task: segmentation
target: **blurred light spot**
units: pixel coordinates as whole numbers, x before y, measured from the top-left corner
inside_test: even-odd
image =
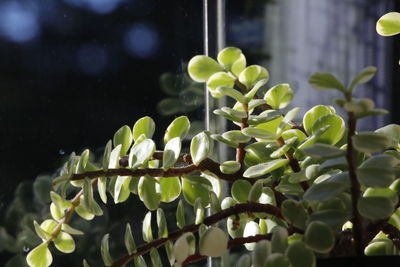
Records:
[[[80,47],[78,51],[78,61],[79,67],[85,74],[95,75],[99,74],[104,71],[108,63],[108,53],[104,48],[99,45],[87,44]]]
[[[15,2],[8,2],[0,5],[0,34],[10,41],[17,42],[25,42],[31,40],[37,36],[39,32],[39,25],[38,16],[35,10],[31,8]]]
[[[106,14],[110,13],[116,9],[123,0],[63,0],[68,4],[83,8],[86,8],[100,14]]]
[[[127,51],[131,56],[141,58],[145,58],[150,57],[155,54],[159,46],[159,35],[157,31],[150,25],[143,23],[137,23],[132,25],[130,29],[126,32],[124,41],[125,47]]]

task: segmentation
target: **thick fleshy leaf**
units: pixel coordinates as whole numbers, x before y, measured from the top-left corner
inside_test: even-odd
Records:
[[[215,73],[208,79],[207,84],[207,88],[211,95],[215,98],[219,98],[225,95],[230,94],[228,91],[229,91],[229,89],[237,91],[233,88],[235,82],[235,78],[225,72],[218,72],[216,73]],[[220,87],[226,88],[226,90],[219,90]]]
[[[243,176],[247,178],[253,178],[261,176],[271,172],[288,164],[289,160],[285,159],[277,159],[269,162],[263,163],[253,166],[249,167],[244,173]]]
[[[114,168],[118,168],[119,166],[120,151],[122,146],[120,145],[118,145],[111,151],[109,159],[108,166],[109,169]]]
[[[259,224],[253,221],[251,221],[247,223],[244,229],[243,236],[244,237],[254,236],[260,233],[260,229]],[[246,243],[245,245],[246,249],[251,251],[255,249],[256,243]]]
[[[290,244],[288,248],[286,249],[285,256],[288,257],[293,267],[315,267],[316,265],[316,259],[314,253],[309,249],[307,247],[304,243],[300,241],[296,241],[296,242]]]
[[[152,241],[153,239],[153,237],[151,225],[151,219],[152,215],[150,211],[145,215],[145,217],[143,221],[142,232],[143,240],[148,243]]]
[[[310,217],[308,223],[312,222],[313,221],[319,221],[324,223],[330,226],[333,230],[337,231],[341,231],[342,229],[343,224],[351,219],[351,214],[347,212],[341,210],[335,209],[327,209],[325,210],[321,210],[317,211],[310,215]]]
[[[373,66],[369,66],[365,68],[352,80],[352,81],[349,87],[349,88],[350,93],[355,87],[357,85],[362,83],[366,83],[371,80],[374,76],[377,70],[377,68]],[[400,26],[400,21],[399,24]]]
[[[358,209],[361,215],[373,221],[375,221],[389,218],[392,214],[394,210],[394,205],[391,199],[390,199],[386,197],[363,197],[359,199],[358,205]]]
[[[221,172],[227,174],[231,174],[235,173],[240,170],[241,166],[241,164],[239,162],[235,161],[226,161],[221,164],[220,167],[219,166]]]
[[[374,132],[364,132],[362,133],[358,133],[357,135],[353,136],[353,143],[355,148],[359,151],[368,153],[372,153],[381,151],[386,149],[390,147],[391,143],[391,140],[386,136],[382,134]]]
[[[364,192],[363,197],[385,197],[390,199],[393,203],[393,205],[397,205],[399,198],[396,191],[393,190],[389,188],[367,188]]]
[[[178,228],[181,229],[186,225],[185,214],[184,206],[183,205],[183,201],[181,200],[179,200],[176,211],[176,219]]]
[[[30,267],[47,267],[51,265],[53,259],[50,251],[48,248],[48,243],[45,242],[38,246],[28,253],[27,258],[27,262]]]
[[[389,12],[381,17],[378,21],[376,25],[376,29],[378,33],[379,34],[383,36],[391,36],[400,33],[400,13],[396,12]]]
[[[163,169],[167,169],[175,164],[177,160],[179,157],[181,149],[181,141],[180,137],[176,137],[170,140],[169,140],[165,147],[163,157]]]
[[[128,199],[131,192],[130,193],[130,188],[129,188],[132,177],[126,176],[118,176],[116,180],[116,181],[114,189],[114,202],[116,203],[120,203],[124,202]]]
[[[300,110],[301,109],[296,107],[287,112],[286,114],[280,123],[277,129],[276,134],[278,136],[279,136],[283,133],[282,132],[286,130],[289,125],[289,124],[296,116]]]
[[[190,147],[190,151],[192,158],[193,162],[195,165],[199,165],[204,159],[208,157],[208,156],[212,151],[212,145],[213,147],[212,141],[208,135],[207,133],[203,132],[197,135],[192,139]]]
[[[194,81],[199,82],[206,82],[209,78],[212,75],[217,72],[223,71],[223,68],[213,59],[209,57],[203,55],[199,55],[194,57],[189,61],[188,68],[188,72],[190,76]]]
[[[212,212],[216,213],[221,211],[221,203],[218,197],[215,192],[211,191],[209,192],[210,200],[210,207]]]
[[[246,254],[243,254],[239,259],[237,263],[236,267],[250,267],[251,265],[251,259],[250,255]]]
[[[147,267],[147,266],[146,262],[142,256],[138,256],[134,258],[134,263],[135,267]]]
[[[228,96],[240,103],[248,103],[249,100],[240,92],[237,90],[233,88],[225,86],[219,86],[216,91],[219,95],[224,96]]]
[[[101,177],[98,179],[97,186],[98,191],[101,201],[106,204],[107,202],[107,178],[105,177]]]
[[[285,83],[286,84],[279,84],[275,86],[268,90],[264,97],[264,98],[269,106],[270,105],[273,109],[280,109],[284,108],[289,105],[289,104],[293,98],[294,92],[293,94],[293,90],[290,87],[290,85]]]
[[[251,138],[245,135],[239,130],[230,130],[232,131],[228,131],[222,134],[222,137],[234,143],[245,143],[249,142]]]
[[[124,236],[124,240],[125,246],[129,255],[130,255],[136,252],[137,251],[136,244],[133,237],[130,225],[128,222],[126,225],[126,228]]]
[[[105,234],[101,241],[101,250],[100,248],[102,258],[105,265],[107,266],[111,266],[113,262],[113,260],[110,254],[109,249],[109,234]]]
[[[277,136],[273,133],[263,129],[259,128],[247,127],[242,130],[242,133],[247,136],[260,139],[266,139],[268,140],[277,138],[275,137]]]
[[[175,258],[178,263],[182,263],[187,257],[195,253],[195,243],[196,241],[194,235],[191,233],[186,233],[177,239],[177,240],[174,245],[174,254]]]
[[[345,131],[345,124],[343,119],[339,116],[335,114],[330,114],[320,117],[314,122],[312,130],[312,134],[324,127],[329,126],[329,127],[324,133],[319,136],[318,141],[319,142],[333,145],[340,141]]]
[[[393,255],[394,248],[393,243],[390,239],[384,238],[378,238],[380,239],[375,239],[365,248],[364,252],[366,256],[384,256]]]
[[[176,137],[180,137],[182,141],[186,136],[190,128],[190,123],[189,119],[185,116],[180,116],[172,121],[170,125],[167,128],[164,137],[164,143],[166,144],[170,140]]]
[[[334,146],[325,144],[317,143],[302,149],[303,152],[307,155],[318,160],[319,159],[324,159],[340,157],[345,155],[346,151],[338,148]]]
[[[334,234],[332,230],[329,226],[322,222],[317,221],[313,221],[308,225],[304,235],[304,240],[308,247],[314,251],[318,253],[325,254],[330,252],[333,248],[335,244],[335,238]]]
[[[279,226],[275,226],[272,230],[271,246],[273,254],[274,253],[284,253],[287,246],[288,238],[288,233],[286,228]]]
[[[282,120],[282,116],[281,113],[275,110],[267,110],[265,111],[264,111],[258,115],[250,115],[248,120],[248,124],[251,126],[257,126],[261,124],[271,122],[273,125],[272,121],[277,120],[275,119],[281,118]],[[277,122],[276,122],[277,124],[279,123]]]
[[[301,229],[305,229],[307,218],[308,217],[306,212],[301,204],[302,203],[297,202],[293,200],[285,200],[282,204],[281,209],[282,207],[282,214],[284,218],[294,226],[299,228]]]
[[[271,242],[268,240],[262,240],[258,242],[257,242],[254,249],[252,253],[252,266],[255,267],[264,267],[266,258],[268,258],[271,253]]]
[[[256,65],[251,65],[244,69],[240,74],[238,78],[241,83],[246,86],[247,89],[249,90],[259,81],[263,79],[269,79],[269,75],[268,71],[264,68],[260,66]]]
[[[38,224],[36,220],[33,222],[36,234],[44,241],[46,241],[50,239],[51,237],[51,231],[49,232],[44,229]]]
[[[332,74],[319,72],[320,73],[315,73],[309,77],[309,82],[315,89],[322,90],[335,89],[344,92],[346,91],[346,89],[342,83],[333,75]]]
[[[382,134],[391,139],[391,143],[390,147],[395,148],[399,148],[400,134],[400,125],[395,124],[391,124],[386,126],[385,126],[376,130],[375,132]]]
[[[121,145],[122,146],[121,148],[120,155],[122,156],[126,154],[129,149],[130,145],[131,146],[133,139],[131,130],[129,126],[126,125],[122,127],[114,134],[113,140],[114,146],[115,148],[117,145]]]
[[[243,180],[239,179],[241,180],[236,180],[233,184],[231,188],[231,194],[234,200],[235,200],[240,203],[243,203],[247,201],[249,196],[249,192],[250,192],[252,186],[251,183],[245,180]]]
[[[292,266],[289,259],[282,254],[280,253],[272,253],[266,260],[266,266],[279,267],[292,267]]]
[[[101,216],[103,213],[103,212],[100,207],[94,199],[93,194],[93,189],[91,180],[88,179],[90,178],[86,178],[84,179],[83,192],[83,206],[91,213],[97,216]]]
[[[204,232],[200,239],[199,246],[199,250],[201,255],[204,255],[210,257],[220,257],[224,254],[228,247],[228,238],[225,233],[225,232],[220,229],[221,228],[211,226]]]
[[[360,183],[365,186],[370,187],[387,187],[393,182],[395,178],[395,174],[393,170],[389,169],[387,169],[385,165],[380,168],[361,168],[357,169],[357,177]]]
[[[173,245],[172,241],[168,241],[165,245],[165,249],[168,260],[170,265],[173,266],[175,261],[174,248],[174,243]]]
[[[347,185],[343,183],[330,181],[325,181],[327,182],[314,183],[306,192],[303,197],[304,200],[311,201],[315,201],[317,202],[322,201],[326,201],[338,195],[347,189]]]
[[[50,195],[51,200],[59,209],[63,210],[68,208],[72,206],[71,202],[65,199],[61,196],[55,192],[51,190]]]
[[[241,55],[242,55],[242,51],[238,48],[234,47],[226,47],[218,53],[217,59],[220,64],[228,71],[230,71],[233,64],[238,60],[239,60]]]
[[[258,81],[245,96],[247,100],[246,102],[253,100],[253,98],[257,93],[261,87],[262,87],[267,83],[268,79],[263,79],[259,81]],[[252,105],[251,109],[250,107],[250,102],[249,104],[249,110],[251,110],[255,107]]]
[[[202,224],[203,222],[205,212],[204,211],[204,206],[202,202],[200,197],[198,197],[195,201],[193,208],[194,208],[195,222],[195,224]]]
[[[53,241],[54,243],[56,248],[60,251],[64,253],[72,253],[75,249],[75,242],[71,235],[67,233],[61,231]]]
[[[156,248],[152,248],[150,251],[150,256],[152,264],[153,267],[162,267],[162,262],[159,254],[157,249]]]
[[[112,142],[113,141],[109,140],[106,145],[104,151],[102,162],[102,167],[104,171],[107,171],[109,166],[110,157],[112,149]]]
[[[129,154],[129,166],[133,169],[139,168],[140,167],[144,165],[150,158],[154,153],[156,148],[154,141],[150,139],[146,139],[139,144],[132,147]]]
[[[86,209],[86,207],[82,204],[84,203],[80,202],[82,203],[76,207],[75,210],[78,215],[82,218],[86,220],[91,220],[96,216]],[[83,195],[82,197],[81,195],[81,201],[84,199]]]
[[[76,229],[65,223],[63,223],[61,228],[63,231],[72,235],[82,235],[85,233],[81,231],[77,229]]]
[[[263,186],[263,182],[260,180],[253,184],[249,192],[248,197],[248,201],[250,202],[254,202],[259,201],[257,200],[261,197]]]
[[[160,187],[160,201],[168,203],[173,201],[177,198],[178,198],[181,192],[181,185],[179,177],[159,177],[161,178],[156,178]]]
[[[156,181],[154,177],[146,176],[144,176],[140,178],[138,186],[138,193],[139,197],[143,202],[148,210],[155,210],[158,208],[160,201],[160,195],[157,191],[156,188]]]
[[[310,135],[314,132],[312,132],[313,126],[316,120],[321,117],[326,115],[333,114],[335,113],[333,108],[329,106],[319,105],[317,105],[312,108],[306,112],[303,118],[303,126],[308,135]]]
[[[199,176],[185,176],[182,180],[182,191],[185,199],[189,204],[193,206],[197,198],[200,197],[204,206],[208,206],[209,202],[208,192],[212,190],[212,185],[210,181],[206,178]]]
[[[135,141],[136,143],[138,139],[142,134],[146,137],[145,138],[151,139],[155,131],[155,124],[152,118],[151,118],[147,116],[138,120],[133,127],[132,133],[134,142]]]
[[[167,222],[166,220],[164,211],[160,208],[158,208],[157,211],[157,220],[158,234],[158,238],[164,238],[168,237],[168,233]]]

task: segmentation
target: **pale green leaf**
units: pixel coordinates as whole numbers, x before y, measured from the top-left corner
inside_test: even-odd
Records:
[[[256,222],[252,221],[251,221],[246,224],[246,225],[243,232],[243,237],[255,236],[256,235],[260,234],[260,228],[259,226]],[[255,249],[256,243],[246,243],[245,245],[246,249],[251,251]]]
[[[251,138],[245,135],[239,130],[233,130],[225,132],[222,135],[222,137],[230,141],[230,142],[237,143],[245,143],[249,142]]]
[[[313,126],[316,120],[321,117],[326,115],[333,114],[334,114],[334,110],[331,107],[322,105],[317,105],[312,108],[306,112],[303,118],[303,126],[308,135],[310,135],[314,132],[312,132]]]
[[[179,177],[159,177],[161,178],[157,178],[159,186],[160,186],[160,201],[168,203],[173,201],[177,198],[178,198],[181,192],[181,185]]]
[[[133,237],[130,224],[128,222],[126,225],[126,228],[124,236],[124,240],[125,246],[129,255],[130,255],[136,252],[137,251],[136,244]]]
[[[109,167],[110,158],[112,149],[112,142],[113,141],[109,140],[106,145],[104,149],[104,152],[102,162],[102,167],[104,171],[107,171]]]
[[[156,248],[152,248],[150,251],[150,256],[152,264],[153,267],[162,267],[162,264],[160,256],[157,249]]]
[[[131,191],[130,193],[130,188],[129,188],[132,177],[126,176],[118,176],[115,183],[114,190],[114,202],[117,203],[115,204],[124,202],[129,198]]]
[[[216,94],[217,92],[218,96],[228,96],[240,103],[244,103],[244,104],[248,102],[247,98],[245,98],[243,94],[237,90],[233,88],[226,86],[220,86],[216,89]]]
[[[319,90],[336,89],[345,93],[346,89],[340,81],[334,76],[332,74],[319,72],[320,73],[315,73],[309,77],[309,82],[314,88]]]
[[[261,176],[271,172],[282,167],[283,167],[289,163],[289,160],[285,159],[277,159],[269,162],[263,163],[253,166],[249,167],[244,173],[243,176],[247,178],[253,178]]]
[[[136,143],[137,142],[139,137],[143,134],[147,139],[151,139],[155,131],[155,124],[152,118],[151,118],[147,116],[138,120],[133,127],[132,134],[133,139]]]
[[[204,206],[200,197],[198,197],[195,201],[194,206],[193,204],[195,219],[195,224],[201,224],[203,221],[205,213],[204,210]]]
[[[150,139],[146,139],[139,144],[132,147],[129,154],[129,160],[128,158],[129,166],[133,169],[135,169],[140,167],[144,165],[151,157],[154,153],[156,149],[156,147],[154,141]]]
[[[292,267],[315,267],[316,265],[316,258],[314,254],[304,243],[300,241],[296,241],[296,242],[290,244],[285,253],[285,256],[289,259],[292,264]]]
[[[63,231],[72,235],[82,235],[85,234],[81,231],[72,227],[69,225],[65,223],[63,223],[61,228]]]
[[[143,219],[143,223],[142,230],[143,240],[148,243],[152,241],[153,239],[152,229],[151,224],[151,219],[152,215],[150,211],[145,215],[144,221]]]
[[[223,70],[223,68],[213,59],[209,57],[203,55],[199,55],[194,57],[189,61],[188,68],[188,72],[190,76],[194,81],[199,82],[206,82],[212,74]]]
[[[275,253],[284,253],[286,248],[288,244],[288,232],[286,228],[279,226],[275,226],[271,231],[272,235],[271,240],[271,244],[272,252]]]
[[[318,201],[326,201],[338,195],[347,189],[347,185],[343,183],[330,181],[324,181],[326,182],[315,183],[306,191],[303,197],[304,200],[320,202]]]
[[[338,148],[334,146],[326,144],[316,143],[318,144],[314,144],[302,149],[303,152],[307,155],[318,160],[321,159],[326,159],[340,157],[345,155],[346,151]]]
[[[163,160],[163,165],[162,165],[165,170],[173,166],[176,162],[179,157],[181,149],[181,141],[180,137],[176,137],[170,140],[169,140],[164,149]]]
[[[143,202],[148,210],[155,210],[158,208],[160,201],[160,194],[157,192],[156,187],[156,181],[154,177],[148,176],[144,176],[140,178],[138,186],[138,193],[139,197]]]
[[[212,145],[213,147],[212,141],[208,135],[207,133],[203,132],[197,135],[192,139],[190,147],[190,152],[193,162],[195,165],[199,165],[202,161],[208,157],[212,151]]]
[[[306,212],[301,204],[302,203],[297,202],[293,200],[286,200],[282,203],[281,208],[282,216],[290,223],[294,226],[299,228],[301,229],[305,229],[306,223],[308,217]]]
[[[268,80],[269,79],[263,79],[259,81],[258,81],[245,96],[247,100],[246,102],[248,102],[248,100],[252,100],[255,95],[256,95],[260,88],[266,84]],[[249,108],[250,110],[254,108],[254,106],[253,105],[251,109],[249,104]]]
[[[167,222],[166,220],[164,211],[160,208],[158,208],[157,211],[157,218],[158,234],[158,238],[166,238],[168,237],[168,233]]]
[[[227,73],[223,72],[218,72],[216,73],[215,73],[208,79],[207,84],[207,88],[210,93],[214,98],[218,98],[222,97],[227,94],[231,94],[227,90],[223,90],[221,91],[217,89],[221,87],[229,88],[234,91],[233,87],[236,79]],[[226,93],[224,92],[222,91],[226,91]]]
[[[390,199],[386,197],[363,197],[359,199],[358,204],[358,210],[360,214],[364,217],[369,219],[373,221],[383,220],[384,219],[388,219],[392,214],[394,210],[394,205],[391,199]]]
[[[317,221],[313,221],[308,225],[304,235],[304,240],[308,247],[314,251],[318,253],[325,254],[329,253],[333,248],[335,244],[335,238],[334,234],[332,230],[329,226],[322,222]]]
[[[235,161],[226,161],[222,163],[219,168],[220,168],[220,171],[225,174],[231,174],[235,173],[240,170],[241,166],[241,164],[239,162]]]
[[[228,238],[225,233],[224,231],[217,227],[209,227],[201,236],[199,244],[199,251],[201,255],[203,255],[211,257],[219,257],[223,255],[227,249],[228,243]]]
[[[362,83],[366,83],[372,79],[375,74],[377,70],[377,68],[373,66],[369,66],[365,68],[352,80],[348,90],[351,92],[355,87],[357,85]],[[400,26],[400,22],[399,20],[399,24]]]
[[[235,200],[240,203],[243,203],[247,201],[249,196],[249,192],[250,192],[252,186],[251,183],[245,180],[239,179],[241,180],[236,180],[233,184],[231,188],[231,194],[234,200]]]
[[[182,141],[186,136],[190,128],[190,123],[189,119],[185,116],[181,116],[177,118],[167,127],[164,137],[164,144],[169,143],[167,142],[173,138],[178,137],[180,137]]]
[[[181,229],[186,225],[185,218],[185,213],[184,209],[183,202],[182,200],[179,200],[176,211],[176,219],[178,228]]]
[[[197,198],[200,197],[202,200],[203,205],[206,206],[209,204],[209,199],[208,192],[212,190],[212,185],[210,181],[206,178],[199,176],[185,176],[182,180],[182,189],[185,200],[191,205],[193,206]]]
[[[61,231],[53,241],[54,243],[56,248],[60,251],[64,253],[72,253],[75,249],[75,242],[71,235],[67,233]]]
[[[269,106],[270,105],[273,109],[280,109],[284,108],[289,105],[292,99],[294,94],[292,88],[291,90],[290,85],[285,83],[286,84],[279,84],[273,87],[267,91],[264,97],[264,98]]]
[[[218,53],[217,59],[220,64],[228,71],[230,71],[233,64],[238,60],[239,60],[241,55],[242,55],[242,51],[238,48],[234,47],[226,47]]]
[[[35,248],[28,253],[27,258],[27,262],[30,267],[47,267],[51,265],[53,259],[50,251],[48,248],[48,244],[49,243],[45,242]]]
[[[268,140],[277,138],[275,134],[264,129],[258,128],[248,127],[243,129],[242,128],[242,133],[247,136],[260,139],[266,139]]]
[[[113,141],[114,147],[121,145],[120,155],[122,156],[126,154],[129,149],[130,145],[131,146],[133,139],[131,130],[129,126],[125,125],[124,125],[114,134]]]
[[[104,235],[101,241],[101,253],[102,259],[105,265],[107,266],[111,266],[113,262],[113,260],[110,254],[109,249],[109,234],[105,234],[107,235]]]
[[[269,79],[269,75],[268,71],[264,68],[260,66],[256,65],[251,65],[244,69],[240,74],[238,78],[241,83],[246,86],[247,89],[249,90],[259,81],[263,79]]]
[[[285,129],[286,131],[286,129],[289,124],[296,116],[300,110],[300,108],[294,108],[289,111],[288,111],[280,123],[277,129],[276,134],[278,136],[280,136]]]
[[[271,242],[268,240],[262,240],[258,242],[257,242],[254,249],[252,253],[252,267],[264,267],[265,265],[265,261],[269,256],[271,253]]]
[[[391,36],[400,33],[400,13],[396,12],[389,12],[381,17],[378,21],[376,25],[376,29],[378,33],[379,34],[383,36]]]
[[[381,151],[386,149],[389,148],[391,144],[391,140],[386,136],[380,133],[372,132],[362,132],[364,133],[359,133],[352,137],[353,139],[353,144],[355,148],[359,151],[368,153],[372,153]]]
[[[263,186],[263,182],[260,180],[253,184],[249,192],[248,197],[248,201],[251,202],[257,202],[260,197],[261,197]]]

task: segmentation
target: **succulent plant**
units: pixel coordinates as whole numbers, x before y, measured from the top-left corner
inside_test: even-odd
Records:
[[[399,255],[400,214],[399,210],[400,176],[400,126],[392,124],[370,132],[357,132],[357,121],[366,117],[387,114],[385,110],[375,108],[373,100],[353,97],[354,88],[373,79],[377,68],[371,66],[364,69],[346,86],[330,73],[315,73],[309,78],[310,85],[319,90],[339,90],[344,96],[334,101],[347,114],[343,119],[332,106],[318,105],[307,111],[299,118],[299,108],[288,108],[293,97],[293,91],[289,84],[279,84],[265,90],[269,75],[267,69],[258,65],[247,65],[245,56],[239,48],[227,47],[218,54],[217,61],[201,54],[192,58],[188,65],[189,76],[196,82],[205,83],[210,94],[215,98],[226,97],[233,98],[235,105],[218,108],[213,114],[226,118],[238,129],[217,133],[202,131],[190,139],[190,151],[185,153],[182,143],[190,128],[190,120],[184,116],[175,118],[164,132],[164,150],[158,150],[152,137],[156,129],[155,123],[149,116],[138,120],[132,127],[122,126],[107,143],[101,165],[97,165],[91,160],[89,150],[85,150],[79,155],[72,154],[61,170],[60,175],[52,181],[54,188],[50,193],[52,219],[34,223],[35,229],[42,242],[26,256],[28,264],[33,267],[46,267],[52,264],[50,245],[63,253],[72,253],[75,248],[74,235],[81,234],[81,230],[72,228],[68,223],[75,213],[87,221],[103,214],[102,202],[122,203],[131,197],[139,198],[148,210],[142,225],[143,243],[137,246],[132,234],[133,230],[128,223],[124,237],[127,254],[114,258],[109,251],[109,233],[101,240],[101,255],[105,265],[116,267],[132,262],[137,266],[146,266],[145,254],[149,254],[152,266],[163,266],[166,261],[172,266],[179,266],[209,257],[221,257],[231,248],[244,245],[251,252],[245,253],[237,260],[236,266],[307,267],[316,266],[316,257],[326,257],[374,255]],[[236,151],[236,159],[220,163],[211,157],[215,140]],[[176,226],[168,225],[163,208],[169,202],[176,203]],[[168,259],[160,259],[161,248]],[[193,212],[187,212],[188,205],[193,208]],[[205,215],[208,207],[212,215]],[[222,191],[230,191],[226,197]]]

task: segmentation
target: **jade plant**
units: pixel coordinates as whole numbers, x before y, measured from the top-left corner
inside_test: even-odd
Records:
[[[180,266],[210,257],[221,257],[234,247],[243,246],[247,249],[236,262],[236,266],[301,267],[315,267],[318,257],[330,257],[376,255],[399,255],[400,220],[399,205],[400,181],[400,125],[391,124],[374,131],[357,132],[357,122],[363,118],[385,114],[385,110],[375,108],[372,100],[352,96],[356,87],[371,80],[377,69],[371,66],[364,69],[346,86],[333,75],[326,73],[315,73],[309,78],[310,85],[319,90],[338,90],[343,96],[334,102],[346,114],[343,119],[331,105],[318,105],[305,112],[300,119],[300,108],[288,108],[294,95],[289,84],[277,84],[266,90],[269,74],[264,67],[256,65],[247,66],[245,56],[239,48],[227,47],[220,52],[216,60],[203,55],[194,56],[188,64],[188,73],[194,81],[206,84],[208,91],[214,98],[227,97],[233,99],[233,104],[213,111],[216,116],[222,116],[232,123],[229,130],[218,133],[200,132],[190,140],[190,148],[187,153],[182,143],[190,128],[190,122],[186,116],[177,117],[167,128],[163,140],[163,150],[158,150],[152,136],[156,129],[155,122],[149,117],[140,118],[132,127],[122,126],[106,145],[100,164],[91,159],[89,150],[84,150],[80,155],[72,154],[52,183],[50,211],[53,217],[33,225],[42,242],[27,254],[27,263],[33,267],[45,267],[52,264],[52,248],[67,253],[75,251],[75,235],[83,234],[82,230],[72,228],[69,222],[75,213],[87,221],[103,214],[102,202],[122,203],[131,197],[139,199],[148,210],[142,224],[143,241],[135,242],[132,232],[137,230],[127,224],[124,236],[126,255],[111,255],[109,248],[109,233],[103,237],[100,246],[101,256],[106,266],[123,266],[131,262],[136,266],[145,266],[151,262],[152,266]],[[218,142],[235,152],[235,159],[223,162],[212,159],[213,142]],[[176,203],[174,225],[169,224],[163,209],[169,201]],[[132,220],[143,220],[132,215]],[[90,266],[85,260],[83,266]]]
[[[400,33],[400,13],[398,12],[390,12],[388,13],[383,15],[378,21],[376,25],[376,29],[378,33],[379,34],[383,36],[391,36],[396,35]],[[400,65],[400,60],[399,63]]]

